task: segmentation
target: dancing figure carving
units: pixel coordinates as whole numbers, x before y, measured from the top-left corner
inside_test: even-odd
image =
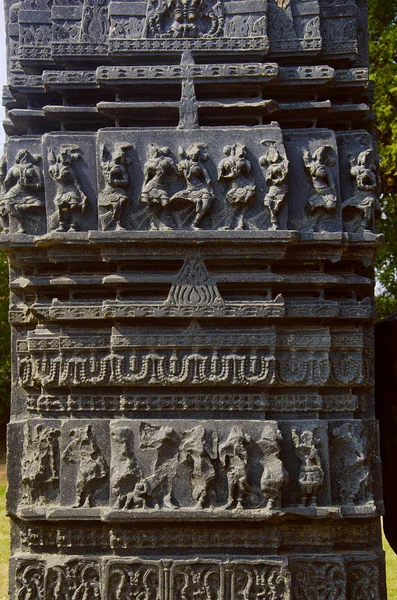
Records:
[[[254,201],[256,194],[256,186],[252,171],[252,166],[247,157],[247,146],[241,143],[237,143],[231,146],[226,146],[223,151],[226,158],[220,161],[218,168],[218,181],[232,182],[226,194],[226,198],[233,210],[230,223],[221,229],[228,229],[243,230],[246,224],[244,218],[247,207]]]
[[[121,219],[123,211],[128,203],[128,195],[129,177],[128,166],[132,164],[127,155],[131,148],[130,144],[117,143],[111,153],[104,144],[102,148],[101,166],[105,181],[105,186],[100,197],[99,208],[99,215],[103,230],[114,230],[119,231],[124,229],[121,225]]]
[[[43,179],[41,167],[42,159],[40,155],[33,154],[25,149],[21,149],[16,155],[13,166],[7,170],[7,162],[3,159],[0,168],[0,224],[4,233],[41,233],[40,228],[35,231],[35,221],[44,215],[45,205],[40,193],[43,189]]]
[[[306,429],[299,434],[296,429],[292,429],[291,434],[296,456],[300,459],[299,485],[301,492],[301,503],[303,507],[308,505],[316,506],[318,493],[324,479],[324,471],[322,466],[320,454],[318,449],[321,444],[321,440],[315,436],[317,427],[311,429]]]
[[[150,226],[150,230],[156,231],[171,229],[162,221],[161,216],[164,208],[168,206],[170,200],[169,191],[170,177],[179,175],[173,159],[169,156],[170,150],[166,147],[160,147],[154,144],[149,144],[147,151],[147,159],[144,166],[144,181],[141,193],[140,201],[147,206],[149,212]]]
[[[200,143],[190,145],[185,151],[181,146],[178,150],[180,161],[177,166],[178,172],[180,176],[184,177],[186,184],[186,188],[174,194],[170,200],[174,205],[181,203],[186,203],[193,204],[195,211],[195,215],[191,226],[193,230],[197,230],[201,228],[201,223],[204,217],[208,212],[214,197],[211,178],[204,164],[208,159],[207,145]]]
[[[62,145],[57,156],[51,148],[48,153],[49,174],[56,184],[56,193],[54,201],[56,209],[56,213],[52,215],[50,220],[51,224],[55,226],[57,231],[64,232],[77,230],[79,217],[88,207],[88,200],[82,189],[75,172],[73,166],[75,162],[81,159],[82,153],[78,146],[66,145]]]

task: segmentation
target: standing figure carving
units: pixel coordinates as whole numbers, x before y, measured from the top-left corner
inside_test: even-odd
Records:
[[[191,228],[195,230],[201,229],[201,223],[203,218],[207,213],[214,198],[211,178],[204,164],[208,159],[207,145],[200,143],[190,145],[186,151],[180,146],[178,150],[180,161],[177,166],[178,172],[180,176],[184,177],[186,184],[186,188],[174,194],[169,202],[176,204],[179,203],[186,203],[193,204],[195,209],[195,214]]]
[[[73,231],[77,231],[79,217],[88,207],[88,200],[81,187],[72,164],[81,159],[82,153],[78,146],[66,145],[62,145],[57,156],[51,148],[48,153],[48,157],[49,167],[48,171],[51,177],[56,182],[56,193],[54,201],[56,209],[56,213],[51,216],[51,228],[62,232]]]
[[[244,501],[249,491],[249,485],[247,480],[248,460],[247,446],[251,442],[251,438],[245,434],[239,426],[234,426],[231,430],[226,440],[219,445],[219,457],[222,465],[226,472],[228,485],[228,495],[227,502],[224,508],[229,509],[235,507],[239,509],[244,508]]]
[[[217,457],[218,435],[214,432],[208,432],[201,424],[185,432],[182,437],[180,449],[179,460],[180,464],[184,464],[189,468],[191,475],[192,494],[196,509],[201,509],[207,507],[210,500],[210,489],[211,483],[215,480],[216,472],[213,464]]]
[[[367,458],[365,433],[363,427],[360,423],[354,425],[350,423],[346,423],[333,430],[332,435],[332,453],[333,463],[338,466],[337,473],[336,472],[339,500],[342,505],[361,505],[369,503],[373,501],[372,494],[370,488],[370,471]]]
[[[149,144],[147,151],[147,159],[144,166],[144,181],[141,193],[140,201],[147,206],[149,212],[150,226],[150,230],[167,230],[171,228],[162,222],[161,216],[164,208],[168,206],[170,200],[169,191],[170,177],[178,175],[177,169],[173,159],[169,156],[170,150],[166,147],[160,147],[154,144]]]
[[[314,232],[321,232],[328,231],[330,226],[330,222],[336,213],[337,207],[337,190],[336,183],[332,169],[336,166],[337,162],[336,154],[332,146],[327,145],[323,145],[316,150],[313,154],[307,150],[303,150],[303,157],[304,165],[309,174],[314,191],[308,200],[305,208],[309,227]]]
[[[24,428],[24,436],[21,485],[22,489],[22,503],[28,505],[36,504],[41,505],[51,500],[55,501],[59,491],[59,450],[58,441],[60,434],[59,430],[39,424],[31,430],[28,422]]]
[[[284,204],[288,191],[288,183],[289,163],[284,148],[280,148],[272,144],[268,149],[265,155],[260,158],[260,164],[266,168],[265,177],[268,190],[264,199],[264,206],[268,209],[270,216],[270,230],[276,230],[280,229],[280,223],[279,214]]]
[[[45,205],[40,193],[43,189],[43,177],[40,165],[42,160],[41,156],[33,154],[26,149],[21,149],[16,155],[13,166],[8,170],[4,158],[0,170],[0,224],[4,233],[42,233],[38,223],[38,229],[34,227],[35,221],[44,215]]]
[[[63,452],[62,458],[65,463],[78,464],[78,468],[76,486],[76,507],[92,507],[94,503],[94,497],[98,491],[102,490],[108,480],[109,474],[108,464],[103,456],[96,439],[92,426],[88,426],[78,427],[70,431],[71,440]]]
[[[288,483],[288,474],[279,456],[280,452],[280,443],[283,438],[276,422],[269,421],[265,425],[260,438],[258,444],[263,452],[263,471],[260,483],[264,505],[269,510],[281,508],[281,488]]]
[[[318,493],[321,486],[324,480],[324,472],[319,451],[321,443],[320,439],[316,437],[316,426],[312,429],[305,429],[299,434],[296,429],[292,429],[291,434],[296,456],[300,459],[299,485],[301,492],[301,502],[302,506],[316,506]]]
[[[111,436],[112,458],[110,477],[111,489],[115,497],[115,507],[122,509],[143,508],[145,504],[142,492],[143,481],[143,473],[137,462],[134,450],[134,438],[132,430],[127,427],[118,426],[111,429]]]
[[[157,426],[142,422],[140,426],[140,447],[143,449],[153,449],[157,451],[157,454],[153,469],[153,475],[149,476],[144,482],[147,487],[147,492],[154,503],[155,508],[160,508],[173,509],[178,508],[173,497],[173,484],[177,473],[178,461],[179,439],[175,431],[170,426]]]
[[[101,159],[101,166],[105,182],[105,186],[102,192],[99,204],[99,216],[103,230],[114,230],[119,231],[124,229],[121,225],[121,221],[122,213],[128,203],[128,193],[129,179],[128,166],[132,164],[127,155],[128,151],[131,149],[131,145],[126,143],[117,143],[111,153],[104,144],[102,148]]]
[[[357,158],[351,155],[349,157],[350,169],[350,174],[354,182],[355,188],[354,195],[346,200],[343,204],[342,209],[344,229],[350,233],[375,232],[376,226],[376,220],[380,212],[380,208],[377,199],[377,192],[378,184],[373,150],[369,149],[360,153]]]
[[[231,185],[226,195],[227,200],[231,206],[233,211],[229,224],[221,229],[243,230],[245,225],[244,217],[247,207],[252,203],[255,198],[256,192],[256,186],[252,171],[252,166],[247,157],[247,148],[245,144],[237,143],[230,146],[226,146],[223,151],[226,158],[220,161],[218,168],[218,180],[227,182],[230,181]]]

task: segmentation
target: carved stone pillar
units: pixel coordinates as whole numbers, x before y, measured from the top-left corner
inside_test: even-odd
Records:
[[[9,478],[8,510],[12,520],[11,600],[386,600],[380,522],[382,507],[378,429],[374,414],[373,297],[373,258],[381,239],[376,232],[378,182],[376,153],[369,120],[365,1],[231,0],[144,2],[94,0],[39,2],[24,0],[6,6],[10,47],[6,126],[8,137],[1,175],[0,244],[10,257],[13,386],[8,460]]]

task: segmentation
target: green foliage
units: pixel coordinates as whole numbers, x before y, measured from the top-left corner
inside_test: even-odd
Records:
[[[397,309],[397,154],[397,64],[396,60],[397,38],[397,0],[369,0],[369,24],[371,77],[375,85],[375,99],[374,108],[377,118],[377,124],[379,147],[379,151],[381,158],[381,175],[382,185],[381,204],[383,213],[379,225],[379,231],[385,234],[386,244],[379,250],[377,262],[377,277],[381,287],[381,291],[377,299],[379,317],[383,318]]]

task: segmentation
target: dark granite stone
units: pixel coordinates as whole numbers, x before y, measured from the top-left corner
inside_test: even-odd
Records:
[[[383,509],[377,423],[374,416],[373,261],[382,237],[376,233],[378,172],[369,101],[365,0],[343,2],[324,0],[171,0],[166,3],[93,0],[5,2],[8,38],[8,86],[4,92],[7,140],[0,176],[0,245],[10,256],[10,319],[12,330],[12,415],[9,427],[8,510],[12,520],[12,557],[10,563],[10,600],[318,600],[386,600],[380,521]]]

